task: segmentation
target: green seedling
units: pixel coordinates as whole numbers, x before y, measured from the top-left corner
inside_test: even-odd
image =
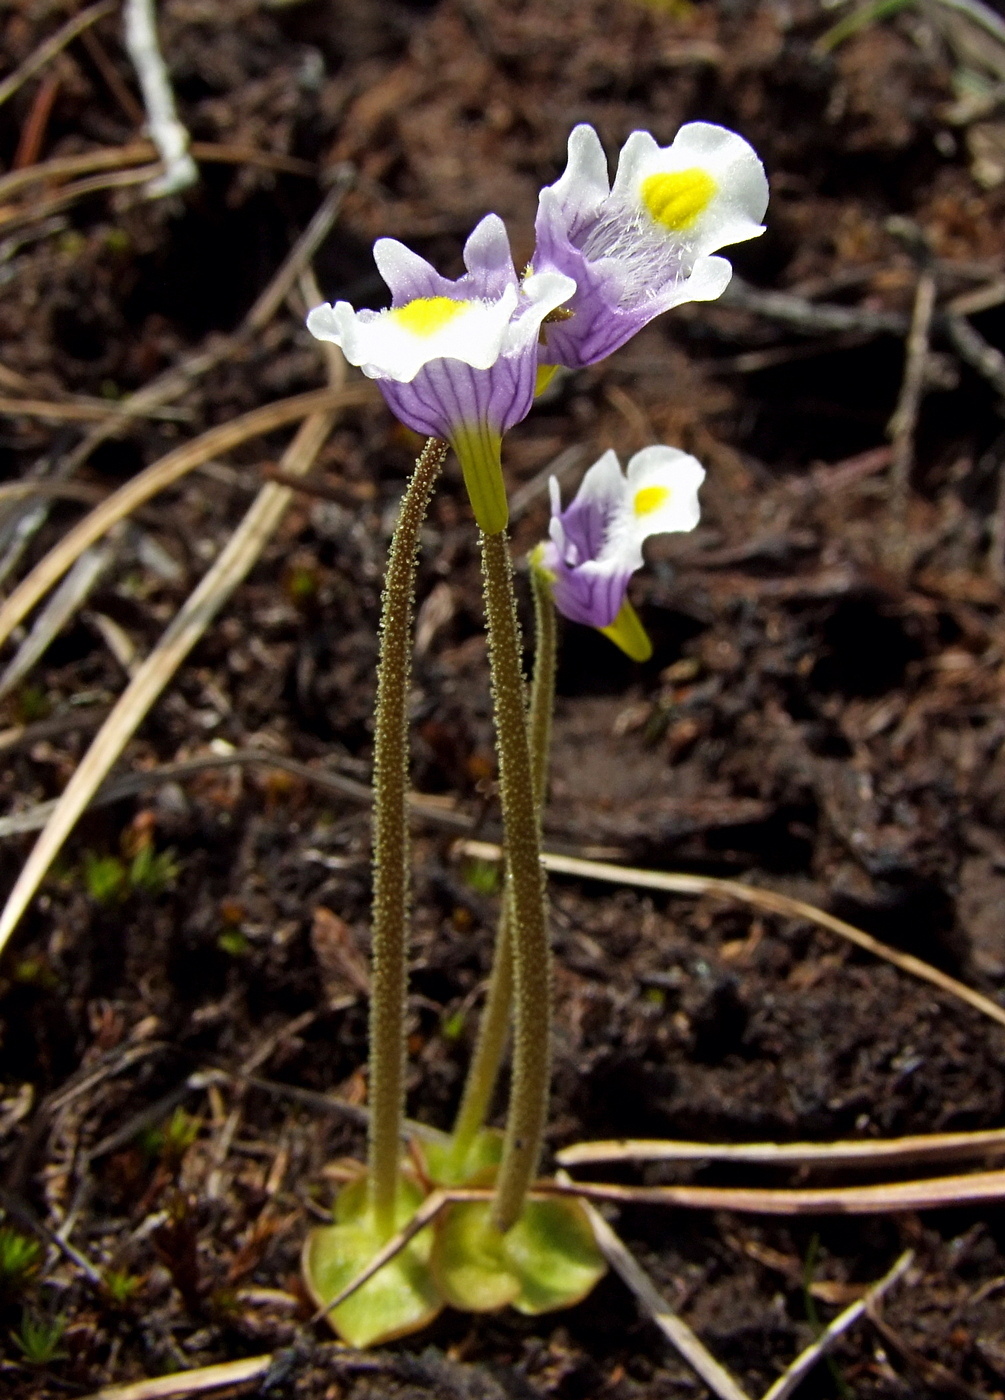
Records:
[[[497,894],[501,885],[501,868],[498,864],[479,859],[474,859],[466,864],[462,877],[466,885],[475,893],[486,896]]]
[[[86,890],[92,900],[103,907],[111,905],[124,899],[127,893],[127,872],[123,861],[114,855],[101,856],[86,850],[83,860],[83,871]]]
[[[444,1015],[441,1021],[441,1033],[444,1039],[450,1042],[457,1042],[463,1034],[466,1019],[463,1009],[458,1009],[451,1013]]]
[[[142,1276],[131,1274],[127,1269],[111,1269],[104,1275],[104,1286],[110,1300],[116,1307],[123,1308],[127,1307],[134,1301],[144,1284],[144,1280]]]
[[[131,891],[151,895],[158,895],[170,887],[176,879],[179,869],[173,848],[157,853],[150,844],[141,847],[133,859],[129,867],[128,878]]]
[[[11,1226],[5,1225],[0,1228],[0,1291],[8,1294],[17,1293],[37,1270],[40,1264],[43,1251],[41,1243],[33,1237],[23,1234]]]
[[[140,1145],[149,1156],[158,1158],[168,1166],[176,1167],[197,1138],[201,1127],[201,1120],[189,1114],[180,1105],[163,1125],[145,1130],[140,1136]]]
[[[28,1365],[46,1366],[67,1355],[60,1347],[66,1328],[66,1320],[63,1316],[42,1317],[25,1309],[20,1327],[9,1335]]]
[[[238,929],[230,928],[220,933],[217,939],[217,947],[230,957],[239,958],[244,956],[250,951],[250,943],[246,936]]]
[[[132,894],[159,895],[171,886],[179,871],[173,849],[158,853],[149,844],[143,846],[129,863],[116,855],[101,856],[91,852],[85,852],[83,866],[85,886],[90,897],[98,904],[106,907],[123,901]]]

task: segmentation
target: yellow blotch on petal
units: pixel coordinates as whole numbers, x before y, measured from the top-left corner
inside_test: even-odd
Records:
[[[644,205],[654,220],[671,232],[682,232],[691,227],[707,207],[716,192],[716,181],[700,166],[683,170],[651,175],[642,181],[641,194]]]
[[[447,297],[438,296],[416,299],[399,308],[392,310],[388,316],[416,336],[432,336],[453,320],[469,306],[468,302]]]
[[[670,489],[660,485],[655,485],[642,488],[635,493],[633,504],[634,513],[638,517],[643,517],[652,513],[661,507],[671,495]]]

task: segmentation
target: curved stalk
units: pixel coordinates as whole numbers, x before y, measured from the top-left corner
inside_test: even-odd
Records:
[[[506,848],[511,937],[513,948],[515,1008],[513,1072],[505,1141],[492,1214],[495,1227],[506,1232],[518,1219],[538,1164],[547,1111],[550,1068],[551,974],[543,875],[540,864],[540,829],[528,729],[525,689],[510,556],[505,531],[482,536],[483,577],[499,763],[500,790]]]
[[[369,1038],[369,1095],[370,1117],[368,1155],[370,1201],[379,1233],[386,1239],[394,1234],[404,1101],[410,850],[407,804],[409,763],[407,709],[413,646],[413,615],[418,541],[432,489],[446,455],[447,445],[436,439],[427,440],[404,495],[389,553],[382,601],[374,744],[372,963]]]
[[[459,1172],[478,1133],[487,1120],[508,1040],[513,992],[513,959],[510,926],[511,915],[508,885],[500,909],[491,975],[476,1042],[452,1136],[452,1163]],[[555,609],[548,582],[540,570],[531,567],[535,617],[535,647],[529,725],[531,759],[539,824],[546,794],[551,728],[554,705],[557,645]]]

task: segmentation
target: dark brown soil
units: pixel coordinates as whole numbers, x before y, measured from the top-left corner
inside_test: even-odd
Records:
[[[574,444],[583,448],[565,488],[599,452],[669,441],[697,453],[709,470],[698,531],[656,541],[633,594],[656,645],[652,662],[638,668],[585,628],[564,630],[547,842],[556,850],[747,879],[818,903],[999,998],[1005,989],[1005,655],[1001,398],[935,322],[907,512],[900,513],[883,449],[904,372],[904,336],[806,314],[798,325],[743,288],[719,305],[682,307],[606,363],[568,379],[512,433],[507,462],[514,489]],[[1005,129],[994,106],[965,109],[960,74],[1005,72],[992,38],[935,1],[867,26],[826,54],[814,45],[842,13],[804,0],[438,0],[165,0],[161,20],[181,112],[195,139],[298,157],[316,176],[210,162],[185,198],[149,203],[132,187],[86,195],[39,222],[13,194],[0,208],[0,393],[14,398],[121,397],[240,320],[311,216],[338,164],[351,162],[356,181],[314,266],[325,296],[380,304],[371,240],[392,233],[453,272],[467,231],[490,208],[509,222],[518,262],[530,255],[536,190],[560,171],[568,129],[591,120],[612,150],[637,126],[668,142],[681,120],[701,117],[739,128],[761,153],[773,183],[768,234],[730,255],[744,282],[823,305],[910,317],[919,270],[934,268],[941,307],[1005,275]],[[296,1270],[302,1238],[333,1198],[332,1161],[363,1150],[359,1125],[288,1087],[364,1101],[369,830],[365,810],[275,769],[224,768],[95,810],[81,822],[5,956],[0,996],[0,1205],[47,1222],[99,1269],[135,1276],[135,1295],[117,1305],[54,1249],[28,1284],[0,1298],[4,1393],[41,1400],[287,1347],[267,1393],[332,1400],[374,1397],[694,1398],[707,1393],[612,1278],[576,1310],[539,1319],[446,1315],[425,1335],[366,1358],[337,1356],[310,1328]],[[619,1133],[730,1141],[885,1136],[1005,1123],[1005,1032],[988,1019],[825,934],[735,908],[553,880],[558,1016],[551,1146]],[[881,1330],[860,1323],[799,1395],[988,1396],[1005,1393],[1005,1216],[998,1207],[870,1219],[788,1221],[632,1207],[617,1226],[661,1288],[752,1396],[762,1392],[859,1284],[880,1277],[907,1244],[917,1262],[885,1304]],[[377,608],[389,527],[417,442],[378,404],[345,412],[316,466],[327,496],[300,495],[258,565],[127,748],[124,771],[249,745],[368,778]],[[186,478],[138,516],[96,590],[5,704],[1,784],[13,811],[59,794],[125,676],[106,644],[109,622],[144,656],[228,537],[289,437],[280,432]],[[425,533],[413,712],[415,786],[496,828],[490,711],[473,522],[451,466]],[[496,899],[435,828],[417,827],[410,1113],[444,1127],[456,1105],[490,953]],[[323,384],[323,366],[294,306],[176,401],[186,420],[143,422],[98,449],[76,478],[104,492],[198,431],[260,404]],[[135,86],[112,15],[44,71],[60,77],[51,115],[39,125],[40,77],[0,107],[0,160],[42,160],[138,140]],[[7,415],[0,428],[3,475],[56,471],[82,429]],[[162,888],[98,898],[97,858],[128,857],[149,841],[174,862]],[[11,0],[0,13],[5,68],[25,59],[73,7]],[[622,1178],[792,1185],[799,1174],[704,1166]],[[23,1360],[23,1315],[66,1320],[60,1356],[43,1366]],[[6,587],[79,519],[80,503],[55,502]],[[514,529],[521,557],[546,529],[546,494],[536,493]],[[992,345],[1005,343],[1005,313],[993,297],[969,322]],[[9,888],[33,838],[2,843],[3,878]]]

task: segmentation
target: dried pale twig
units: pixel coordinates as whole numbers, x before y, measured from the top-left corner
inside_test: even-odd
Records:
[[[109,419],[147,417],[177,420],[180,416],[179,411],[161,408],[139,409],[132,408],[127,404],[93,402],[0,398],[0,415],[7,417],[28,417],[59,421],[82,422],[104,422]],[[18,487],[24,483],[11,483]]]
[[[333,185],[273,276],[244,317],[237,330],[230,335],[216,337],[122,401],[122,406],[136,411],[165,404],[185,393],[196,379],[203,376],[234,354],[261,332],[271,321],[304,268],[308,265],[333,226],[354,175],[352,167],[344,166],[337,172]],[[90,431],[65,460],[65,473],[72,476],[100,444],[124,430],[122,424],[106,422]]]
[[[198,168],[189,150],[190,135],[179,119],[167,67],[159,45],[153,0],[126,0],[124,19],[125,44],[136,71],[147,114],[150,135],[165,165],[164,172],[148,184],[146,192],[150,199],[175,194],[197,182],[199,177]]]
[[[960,316],[946,317],[946,333],[958,355],[985,378],[1000,395],[1005,397],[1005,354],[991,344],[966,320]]]
[[[914,457],[914,436],[924,390],[931,329],[936,297],[936,279],[933,271],[925,268],[918,277],[910,329],[906,341],[904,374],[897,406],[887,428],[894,448],[890,471],[890,512],[893,544],[899,567],[905,563],[903,552],[906,540],[906,516],[911,473]]]
[[[91,799],[89,806],[107,805],[168,782],[178,782],[212,769],[249,766],[277,769],[353,802],[369,807],[373,796],[371,787],[340,773],[313,767],[286,756],[264,750],[248,749],[219,754],[215,753],[121,776],[102,786]],[[476,826],[475,820],[464,812],[450,810],[419,793],[411,793],[409,799],[412,815],[432,825],[456,832],[469,832]],[[0,839],[41,830],[54,810],[58,799],[53,799],[0,818]],[[20,731],[4,731],[20,735]],[[3,746],[0,734],[0,751]]]
[[[119,1385],[106,1386],[88,1396],[85,1400],[181,1400],[185,1397],[204,1393],[211,1390],[247,1384],[262,1378],[267,1374],[274,1361],[274,1354],[268,1353],[239,1360]]]
[[[608,863],[544,852],[541,866],[550,873],[562,874],[609,883],[693,896],[714,895],[738,901],[773,914],[814,924],[836,934],[918,978],[961,1000],[999,1024],[1005,1025],[1005,1008],[920,959],[895,949],[852,925],[811,905],[776,892],[736,881],[692,874],[674,873],[622,867]],[[488,861],[499,861],[502,857],[502,848],[491,843],[467,840],[458,843],[458,853]]]
[[[25,223],[33,223],[49,217],[88,195],[108,189],[123,188],[142,183],[158,175],[161,168],[160,163],[136,169],[120,170],[109,174],[90,177],[64,187],[57,193],[46,199],[32,202],[26,206],[11,206],[0,208],[0,229],[9,229]]]
[[[157,150],[151,141],[143,140],[115,147],[103,147],[76,155],[55,157],[50,160],[7,173],[0,178],[0,200],[5,202],[21,191],[40,184],[51,185],[70,178],[105,170],[118,170],[130,166],[152,164],[157,160]],[[202,162],[255,165],[279,172],[311,177],[316,174],[316,168],[311,163],[291,156],[233,143],[193,142],[190,148],[194,157]]]
[[[115,557],[123,528],[120,523],[103,542],[88,549],[80,556],[35,620],[34,624],[0,678],[0,699],[17,686],[46,651],[51,643],[90,594]]]
[[[317,412],[369,401],[374,392],[368,384],[358,384],[334,394],[326,388],[268,404],[218,426],[167,454],[124,484],[81,521],[45,556],[0,608],[0,645],[8,638],[12,630],[86,549],[102,537],[116,522],[200,464],[250,439]]]
[[[749,1400],[748,1396],[728,1370],[719,1363],[684,1320],[673,1311],[647,1273],[600,1212],[590,1202],[583,1202],[597,1242],[606,1260],[634,1295],[642,1310],[714,1393],[722,1400]],[[564,1173],[559,1173],[559,1180],[568,1183],[569,1179]]]
[[[624,1161],[726,1161],[775,1165],[835,1167],[861,1166],[869,1169],[883,1163],[931,1162],[1005,1153],[1005,1128],[980,1131],[908,1136],[883,1140],[855,1140],[831,1142],[759,1143],[722,1144],[684,1141],[640,1140],[620,1140],[577,1143],[557,1152],[556,1159],[562,1166]]]
[[[84,30],[115,9],[115,0],[100,0],[100,2],[80,12],[67,21],[49,39],[44,42],[20,65],[0,83],[0,104],[4,103],[27,81],[42,68]]]
[[[816,1188],[727,1188],[685,1185],[669,1186],[628,1186],[604,1183],[575,1183],[573,1187],[543,1182],[536,1183],[535,1190],[545,1194],[575,1194],[584,1199],[625,1204],[653,1204],[678,1208],[792,1216],[837,1214],[871,1215],[945,1208],[977,1203],[1005,1201],[1005,1170],[948,1177],[844,1187]]]
[[[913,1261],[913,1251],[907,1250],[896,1261],[888,1273],[870,1287],[863,1297],[853,1303],[839,1314],[803,1352],[799,1354],[783,1374],[763,1395],[762,1400],[788,1400],[808,1374],[850,1328],[873,1308],[882,1298],[905,1274]]]
[[[0,918],[0,946],[2,950],[76,821],[160,693],[221,608],[247,574],[280,521],[293,496],[289,488],[270,483],[263,487],[221,554],[169,626],[160,641],[140,667],[102,727],[64,791],[19,876]],[[286,471],[307,472],[327,438],[333,422],[331,396],[324,393],[283,456],[283,466]]]

